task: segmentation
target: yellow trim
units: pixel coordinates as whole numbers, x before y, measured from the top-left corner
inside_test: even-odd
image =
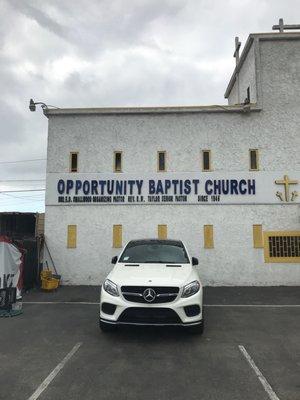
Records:
[[[299,263],[300,261],[300,257],[270,257],[269,252],[269,237],[272,236],[295,236],[299,237],[300,235],[300,231],[267,231],[269,232],[264,232],[264,255],[265,263]]]
[[[211,150],[205,149],[203,149],[202,152],[202,171],[204,172],[208,172],[212,171],[211,154]],[[208,153],[209,154],[208,158],[209,156],[209,168],[207,169],[204,168],[204,153]]]
[[[259,150],[257,149],[249,149],[249,171],[258,171],[259,169]],[[256,155],[256,164],[257,168],[252,169],[251,166],[251,152],[254,151]]]
[[[158,225],[158,239],[167,239],[167,225]]]
[[[121,248],[122,246],[122,225],[113,225],[113,248]]]
[[[166,151],[157,151],[157,172],[166,172],[167,170],[167,155]],[[164,154],[164,164],[165,168],[163,169],[159,169],[159,154],[162,153]]]
[[[262,225],[253,225],[253,247],[256,248],[264,248],[264,243],[263,236]]]
[[[117,173],[120,172],[122,172],[123,162],[123,156],[122,151],[114,151],[113,166],[113,171]],[[116,155],[119,154],[121,155],[121,164],[120,169],[117,169],[116,166]]]
[[[78,172],[78,161],[79,157],[78,156],[79,152],[70,152],[69,159],[69,172]],[[72,170],[72,155],[75,154],[77,155],[77,161],[76,170]]]
[[[204,248],[209,249],[215,248],[214,247],[214,240],[213,229],[213,225],[204,225],[203,229],[204,233]]]
[[[77,225],[68,225],[67,232],[67,248],[76,248],[77,246]]]

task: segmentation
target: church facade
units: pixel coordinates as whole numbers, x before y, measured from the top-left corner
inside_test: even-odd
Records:
[[[65,284],[100,284],[111,268],[111,257],[119,254],[122,246],[131,239],[159,237],[184,240],[191,255],[199,258],[199,271],[205,285],[300,285],[300,216],[299,211],[300,189],[300,32],[250,34],[240,57],[236,49],[237,64],[225,93],[229,105],[203,106],[127,108],[43,109],[49,121],[45,225],[45,237],[52,256]]]

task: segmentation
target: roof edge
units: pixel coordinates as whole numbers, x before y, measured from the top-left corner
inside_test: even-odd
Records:
[[[176,106],[154,107],[116,107],[108,108],[110,107],[96,108],[64,108],[56,109],[44,108],[43,112],[46,117],[64,115],[95,115],[128,114],[163,114],[186,113],[224,113],[228,112],[233,113],[243,113],[247,110],[241,105],[209,105],[207,106]],[[250,109],[246,111],[260,111],[262,109],[255,104],[251,104]]]

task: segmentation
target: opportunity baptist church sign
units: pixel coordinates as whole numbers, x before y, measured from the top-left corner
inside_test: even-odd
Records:
[[[207,173],[160,173],[148,175],[127,174],[123,173],[115,174],[84,174],[80,173],[64,174],[49,173],[47,176],[46,205],[71,205],[144,204],[268,204],[294,204],[299,203],[298,191],[299,181],[294,172],[282,172],[228,173],[211,172]]]

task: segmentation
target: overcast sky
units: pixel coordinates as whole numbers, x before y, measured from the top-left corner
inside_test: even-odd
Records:
[[[239,35],[243,46],[249,33],[271,31],[271,27],[283,16],[285,23],[300,23],[300,0],[46,0],[0,0],[0,86],[1,90],[0,111],[0,192],[4,190],[39,189],[44,187],[47,138],[47,121],[39,108],[35,114],[28,110],[29,98],[62,107],[185,105],[225,104],[224,92],[234,67],[234,37]],[[0,211],[44,211],[44,192],[11,192],[0,195]],[[21,160],[33,160],[39,161],[12,163]]]

